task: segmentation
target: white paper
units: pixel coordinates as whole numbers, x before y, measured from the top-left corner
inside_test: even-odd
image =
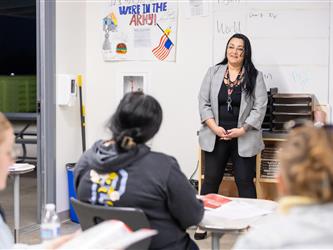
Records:
[[[134,33],[133,39],[134,47],[135,48],[148,48],[150,47],[152,42],[151,39],[151,30],[148,28],[136,28],[138,29],[134,29],[133,33]]]
[[[222,217],[218,216],[219,215],[211,210],[208,211],[205,211],[204,217],[200,224],[201,226],[206,227],[227,230],[239,230],[248,228],[251,224],[255,223],[260,217],[258,217],[243,219],[234,220],[230,219],[226,219]]]
[[[274,212],[278,203],[272,201],[256,199],[245,199],[233,198],[232,201],[225,204],[218,208],[205,211],[204,217],[200,225],[206,227],[229,230],[244,229],[255,223],[266,215]]]
[[[201,17],[208,16],[209,12],[209,2],[201,0],[188,0],[186,4],[186,10],[185,8],[186,18],[196,17],[197,16]]]
[[[265,209],[261,208],[258,206],[241,201],[234,200],[234,201],[229,202],[214,210],[214,211],[218,217],[229,219],[241,219],[255,217],[271,213],[272,211]]]
[[[125,249],[134,243],[157,234],[157,230],[147,229],[141,229],[134,232],[130,231],[125,224],[120,221],[114,220],[109,220],[101,223],[83,232],[71,240],[62,245],[59,249],[114,249]]]

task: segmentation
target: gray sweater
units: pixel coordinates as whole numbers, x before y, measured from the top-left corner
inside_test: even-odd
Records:
[[[237,241],[233,249],[333,249],[333,203],[327,203],[329,204],[317,205],[305,205],[292,208],[289,213],[285,215],[281,214],[275,214],[269,217],[262,223],[256,226]]]

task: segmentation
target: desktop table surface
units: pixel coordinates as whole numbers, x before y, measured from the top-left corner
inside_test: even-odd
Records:
[[[199,227],[205,230],[211,231],[228,232],[232,231],[243,230],[256,223],[259,219],[264,217],[265,215],[256,216],[252,217],[236,219],[231,219],[215,216],[219,219],[214,220],[214,216],[209,218],[214,213],[213,210],[206,210],[204,217],[202,221],[199,225]],[[272,211],[276,210],[277,206],[277,202],[269,200],[258,199],[240,198],[235,198],[227,197],[235,201],[239,201],[247,203],[250,205],[254,205],[262,209]]]
[[[226,233],[237,233],[241,232],[245,230],[249,227],[258,223],[266,215],[260,215],[245,217],[247,216],[241,216],[238,218],[226,218],[225,215],[221,216],[219,212],[223,213],[223,207],[228,205],[222,205],[221,208],[222,212],[217,209],[213,210],[206,210],[203,219],[199,225],[200,228],[211,233],[212,243],[212,250],[220,250],[220,238]],[[228,197],[233,201],[239,201],[244,202],[264,210],[273,211],[277,208],[277,203],[273,201],[268,200],[256,199],[238,198],[234,198]],[[246,205],[244,203],[243,209]],[[241,211],[239,208],[237,212]],[[226,204],[231,204],[231,202]],[[225,212],[229,210],[224,210]],[[255,212],[251,214],[256,214]],[[238,213],[232,214],[234,215]]]

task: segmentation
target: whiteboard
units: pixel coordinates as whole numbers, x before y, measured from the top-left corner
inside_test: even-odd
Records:
[[[213,4],[213,64],[219,63],[224,57],[226,44],[232,33],[242,33],[249,37],[252,47],[252,59],[257,69],[263,72],[267,88],[278,87],[280,93],[313,93],[321,104],[327,104],[329,100],[329,67],[330,45],[330,1],[252,1],[230,0],[216,0]]]

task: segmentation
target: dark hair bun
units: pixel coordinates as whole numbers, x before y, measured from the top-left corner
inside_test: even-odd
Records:
[[[136,144],[145,143],[153,137],[159,130],[162,120],[162,110],[160,105],[156,99],[151,96],[146,95],[142,92],[132,92],[126,94],[120,102],[116,111],[109,122],[109,128],[113,134],[113,138],[121,150],[128,150],[134,147]]]

